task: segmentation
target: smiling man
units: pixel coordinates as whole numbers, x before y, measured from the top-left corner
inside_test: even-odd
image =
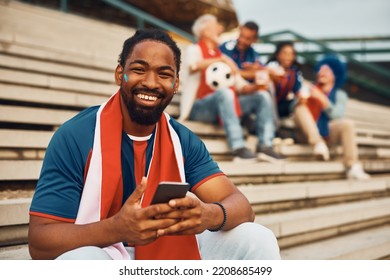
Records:
[[[157,30],[139,30],[130,38],[125,41],[115,72],[115,80],[120,89],[105,104],[86,109],[60,127],[54,135],[48,147],[30,210],[29,247],[32,259],[236,259],[279,259],[279,249],[275,237],[271,231],[253,222],[254,214],[246,198],[221,171],[197,136],[163,112],[178,89],[181,53],[175,42],[164,32]],[[149,205],[158,185],[161,181],[188,182],[193,196],[171,200],[167,203]]]

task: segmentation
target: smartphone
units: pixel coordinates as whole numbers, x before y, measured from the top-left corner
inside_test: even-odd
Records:
[[[189,189],[189,184],[187,183],[175,182],[170,182],[166,181],[168,182],[160,182],[155,193],[153,198],[151,204],[163,203],[167,203],[172,199],[185,197],[186,194]]]

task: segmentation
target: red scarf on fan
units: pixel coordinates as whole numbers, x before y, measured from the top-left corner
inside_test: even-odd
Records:
[[[120,93],[119,91],[98,109],[97,115],[93,148],[79,209],[76,220],[76,224],[85,224],[100,221],[116,214],[122,207],[123,188],[122,177],[121,154],[122,125],[123,119],[120,104]],[[183,158],[179,138],[169,123],[169,116],[163,113],[156,127],[156,133],[154,141],[153,154],[147,175],[148,185],[143,198],[142,207],[147,207],[150,203],[159,182],[166,181],[185,182]],[[135,259],[201,259],[195,234],[182,236],[164,236],[145,246],[135,246]],[[114,259],[130,259],[123,243],[119,242],[103,249]]]
[[[197,99],[201,99],[215,92],[215,89],[212,89],[206,82],[206,69],[201,70],[201,79],[199,87],[197,93]],[[211,49],[209,48],[204,40],[200,40],[199,39],[198,44],[201,50],[204,59],[213,58],[217,58],[222,56],[222,53],[218,47],[215,49]],[[241,115],[241,109],[239,101],[237,97],[237,93],[235,88],[231,87],[235,94],[235,107],[236,115],[239,116]]]
[[[307,99],[307,106],[313,117],[315,121],[318,121],[323,110],[323,106],[321,102],[318,99],[311,96]],[[313,85],[315,86],[319,89],[318,85]],[[323,91],[320,88],[321,92]],[[325,93],[324,93],[325,95],[327,94]]]

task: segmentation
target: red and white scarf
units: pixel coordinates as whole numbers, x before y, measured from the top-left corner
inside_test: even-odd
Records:
[[[105,103],[101,105],[97,113],[93,149],[75,224],[84,224],[96,222],[112,216],[122,208],[123,186],[122,177],[121,154],[122,125],[123,119],[120,104],[120,92],[118,91]],[[142,208],[149,205],[159,182],[168,181],[185,182],[184,163],[179,137],[169,123],[170,116],[164,112],[157,124],[152,157],[147,174],[148,184],[142,202]],[[195,234],[182,236],[164,236],[145,246],[135,246],[135,259],[201,259]],[[103,248],[113,259],[129,259],[130,257],[122,242]]]

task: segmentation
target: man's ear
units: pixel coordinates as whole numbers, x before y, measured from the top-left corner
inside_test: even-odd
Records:
[[[177,75],[173,86],[173,91],[175,95],[178,91],[180,83],[180,80],[179,75]]]
[[[115,81],[116,85],[120,86],[122,84],[123,76],[123,67],[119,64],[118,64],[115,71]]]

